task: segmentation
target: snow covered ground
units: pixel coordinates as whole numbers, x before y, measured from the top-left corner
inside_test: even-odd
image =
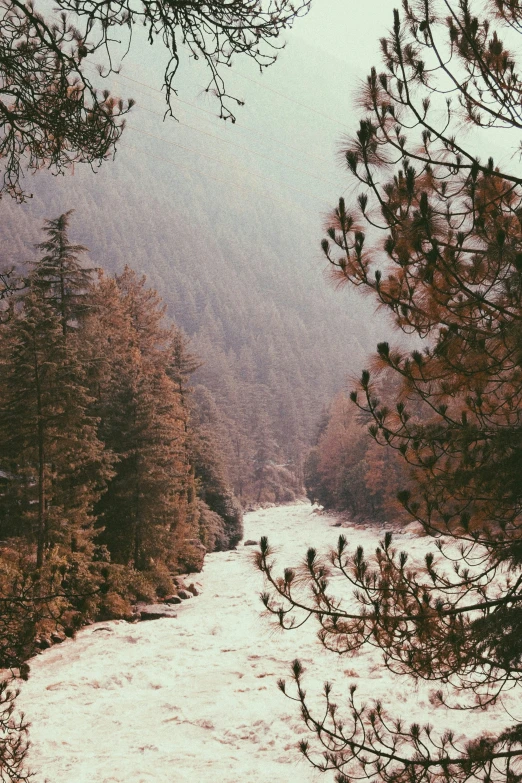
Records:
[[[308,692],[320,691],[323,679],[334,680],[342,693],[354,682],[362,698],[383,697],[396,715],[433,723],[444,730],[446,715],[429,704],[429,687],[418,687],[404,678],[394,683],[374,653],[347,659],[324,652],[315,636],[316,628],[311,624],[291,633],[281,633],[261,613],[262,578],[252,564],[252,548],[240,544],[237,551],[207,555],[204,570],[197,578],[203,585],[203,594],[179,605],[177,619],[163,619],[131,625],[125,622],[99,623],[80,632],[76,640],[56,646],[31,661],[31,677],[24,686],[19,703],[32,724],[30,764],[36,774],[35,783],[276,783],[325,781],[333,778],[316,774],[301,758],[295,744],[308,733],[299,721],[298,708],[277,690],[277,678],[287,676],[289,663],[298,656],[306,666]],[[340,532],[330,517],[315,515],[307,504],[256,511],[245,516],[245,540],[266,535],[279,550],[280,565],[296,565],[311,545],[323,550],[335,544]],[[373,551],[380,535],[373,529],[343,529],[352,547],[359,544]],[[396,537],[397,546],[423,554],[429,541],[406,533]],[[469,713],[452,713],[448,724],[463,732],[471,725]],[[487,727],[489,715],[473,715],[473,728]]]

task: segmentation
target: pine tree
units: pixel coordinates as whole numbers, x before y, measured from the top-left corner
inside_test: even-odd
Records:
[[[522,484],[520,480],[522,416],[521,326],[522,318],[522,178],[511,163],[507,169],[481,159],[472,136],[464,140],[457,124],[463,120],[482,128],[521,129],[519,74],[516,59],[502,39],[502,25],[520,33],[522,20],[519,4],[500,0],[482,5],[469,2],[403,2],[403,17],[395,10],[393,30],[381,43],[384,65],[381,74],[372,68],[361,102],[367,114],[345,149],[346,166],[361,186],[357,212],[340,199],[322,247],[339,280],[367,289],[391,313],[398,328],[425,338],[422,351],[379,342],[372,372],[365,370],[351,400],[373,420],[369,431],[377,442],[401,455],[415,479],[412,487],[397,487],[401,505],[437,539],[437,553],[427,553],[424,564],[409,565],[407,552],[397,553],[388,533],[371,558],[360,547],[352,556],[342,535],[330,559],[332,572],[344,575],[355,589],[358,613],[336,598],[326,567],[314,549],[308,551],[305,568],[314,601],[302,597],[303,582],[291,568],[276,579],[267,542],[263,540],[258,562],[274,592],[264,597],[267,608],[287,626],[287,610],[299,609],[318,619],[322,644],[338,653],[349,654],[368,642],[382,649],[384,663],[391,671],[446,684],[450,695],[434,694],[434,702],[471,710],[488,709],[505,689],[520,686],[522,601]],[[490,732],[469,737],[460,744],[451,729],[439,735],[429,724],[406,726],[380,704],[362,706],[351,687],[347,715],[336,709],[330,685],[325,686],[326,711],[317,716],[306,698],[302,665],[293,665],[294,695],[317,742],[301,742],[302,753],[318,768],[335,770],[339,783],[361,776],[386,782],[521,780],[522,734],[519,716],[505,712],[505,726],[492,726]],[[384,373],[399,380],[392,386],[378,383]],[[384,242],[374,241],[378,228],[385,232]],[[369,239],[362,230],[365,220],[370,226]]]
[[[376,508],[375,496],[369,491],[365,481],[365,472],[367,468],[366,458],[368,445],[365,428],[357,419],[357,411],[343,392],[334,399],[330,410],[328,422],[317,444],[317,476],[322,486],[321,495],[327,507],[348,511],[355,517],[374,517],[379,515],[380,509]]]
[[[190,504],[196,501],[187,497],[190,474],[186,451],[186,421],[177,384],[169,377],[171,332],[163,326],[163,307],[156,293],[146,288],[145,281],[128,269],[113,281],[102,277],[96,293],[95,309],[89,325],[96,348],[92,361],[93,371],[92,383],[97,397],[96,410],[101,418],[100,433],[105,443],[116,456],[115,474],[97,508],[104,530],[101,534],[115,561],[141,569],[149,568],[156,557],[175,565],[187,535],[187,517]]]
[[[75,324],[85,311],[88,291],[92,281],[93,270],[83,267],[79,257],[88,250],[83,246],[70,243],[68,235],[69,219],[75,210],[71,210],[54,219],[46,221],[44,228],[48,238],[36,247],[45,253],[33,266],[30,283],[59,313],[63,334],[66,335],[68,329]]]
[[[24,295],[22,310],[4,327],[5,345],[3,354],[2,403],[0,425],[2,430],[1,463],[7,466],[12,477],[6,490],[11,532],[24,536],[35,543],[37,567],[41,569],[50,546],[63,546],[66,551],[83,551],[89,548],[93,533],[92,507],[102,492],[110,472],[110,460],[97,436],[98,421],[90,413],[91,399],[87,389],[85,374],[79,359],[77,344],[65,338],[60,317],[52,305],[33,290]]]
[[[0,782],[5,783],[22,783],[29,780],[32,776],[27,770],[25,764],[28,748],[27,734],[28,724],[23,715],[18,715],[16,711],[15,702],[17,694],[16,688],[13,682],[8,679],[0,682]]]
[[[198,387],[195,401],[192,428],[192,456],[198,488],[198,495],[214,516],[203,513],[201,523],[203,525],[202,540],[212,544],[211,551],[233,548],[240,540],[243,534],[242,517],[242,510],[231,489],[222,449],[223,429],[217,407],[210,393],[203,387]]]

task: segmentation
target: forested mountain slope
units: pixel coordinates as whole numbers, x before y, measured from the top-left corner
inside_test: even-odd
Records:
[[[5,199],[0,203],[2,260],[20,262],[32,256],[43,218],[54,217],[73,207],[71,237],[89,247],[91,262],[115,273],[127,264],[144,275],[168,304],[168,312],[192,339],[191,350],[204,361],[195,379],[211,392],[213,416],[218,417],[236,491],[249,499],[289,499],[300,483],[303,452],[320,412],[347,377],[361,368],[364,354],[374,343],[368,307],[353,295],[340,295],[327,286],[318,245],[321,237],[321,216],[337,197],[334,147],[342,126],[288,102],[301,67],[308,67],[308,101],[314,101],[312,76],[315,53],[302,50],[299,58],[277,63],[278,78],[268,90],[246,81],[239,89],[253,95],[252,104],[238,110],[238,127],[214,123],[206,103],[189,113],[185,104],[180,105],[180,122],[161,123],[162,104],[149,87],[130,82],[113,84],[131,95],[136,87],[138,103],[115,161],[105,163],[96,174],[83,167],[58,180],[42,172],[31,180],[33,198],[21,207]],[[240,129],[260,129],[257,139]],[[241,159],[231,157],[242,146]],[[137,75],[130,64],[125,73]]]

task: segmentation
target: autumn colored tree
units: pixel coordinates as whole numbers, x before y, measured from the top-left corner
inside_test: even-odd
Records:
[[[367,436],[368,416],[359,412],[345,393],[341,392],[334,400],[320,427],[315,445],[310,451],[306,462],[305,483],[308,496],[312,502],[318,502],[326,508],[349,512],[352,519],[361,520],[385,521],[398,525],[406,517],[396,499],[397,487],[408,483],[408,474],[403,461],[394,451],[382,449]]]
[[[316,488],[316,493],[325,501],[323,505],[340,510],[347,510],[356,517],[362,515],[372,516],[376,511],[372,498],[365,485],[364,478],[366,467],[366,454],[368,446],[365,428],[357,419],[357,411],[343,392],[334,399],[329,414],[328,421],[316,447],[317,460],[315,467],[316,474],[315,481],[320,483],[320,488]]]
[[[346,166],[360,186],[357,212],[340,199],[322,246],[337,279],[369,291],[403,331],[421,337],[423,349],[410,351],[381,342],[370,371],[364,371],[351,400],[374,421],[369,430],[375,441],[403,456],[414,479],[412,487],[397,487],[402,505],[436,540],[438,554],[428,553],[424,564],[409,564],[407,553],[397,553],[388,534],[371,558],[360,548],[351,555],[343,535],[327,563],[310,548],[304,568],[311,593],[303,595],[303,582],[292,568],[276,578],[269,545],[263,540],[258,562],[273,590],[263,600],[284,628],[292,625],[291,617],[301,610],[319,620],[321,641],[328,648],[347,655],[369,642],[382,650],[384,663],[392,672],[448,684],[449,696],[437,691],[433,698],[461,709],[488,709],[505,689],[518,687],[520,676],[522,484],[520,480],[522,405],[521,323],[522,319],[522,180],[514,163],[505,168],[480,157],[482,129],[520,129],[520,74],[511,43],[522,22],[519,4],[497,0],[487,3],[404,1],[402,14],[395,10],[392,31],[382,42],[383,71],[371,70],[361,99],[366,115],[345,149]],[[325,688],[326,711],[319,717],[308,704],[301,664],[294,662],[292,696],[300,703],[304,720],[317,739],[300,743],[302,752],[317,768],[335,771],[339,783],[361,776],[386,781],[520,781],[522,773],[522,733],[519,718],[506,712],[504,724],[459,744],[451,730],[438,735],[428,724],[407,726],[380,704],[363,706],[351,688],[348,715],[336,709],[330,685]],[[335,597],[329,574],[341,573],[354,587],[358,613]],[[378,383],[383,372],[399,380],[391,389]],[[463,120],[473,129],[467,136],[462,131]]]
[[[114,279],[101,277],[94,295],[92,312],[87,324],[91,349],[91,384],[96,400],[95,409],[100,418],[100,436],[116,457],[115,474],[96,508],[102,530],[100,538],[108,547],[114,561],[143,570],[158,560],[173,567],[189,557],[190,541],[198,540],[195,484],[188,446],[188,419],[185,381],[192,359],[181,357],[181,345],[175,340],[175,330],[164,323],[164,308],[156,292],[146,287],[145,281],[128,268]],[[201,554],[192,546],[194,558]]]
[[[162,504],[166,488],[152,485],[163,478],[160,464],[163,460],[161,449],[165,445],[165,460],[169,458],[168,446],[162,438],[158,439],[161,416],[155,417],[155,408],[158,404],[152,384],[160,379],[140,349],[138,333],[124,304],[116,281],[101,279],[94,297],[94,307],[89,332],[93,355],[90,360],[96,397],[95,409],[100,417],[100,435],[117,459],[115,474],[97,508],[99,523],[104,529],[101,539],[108,546],[114,561],[141,567],[146,557],[146,527],[148,523],[150,535],[155,526],[153,520],[147,517],[154,510],[146,505]],[[168,474],[163,477],[168,483]]]
[[[239,502],[235,497],[231,488],[225,460],[222,451],[222,429],[217,408],[208,390],[200,386],[194,398],[191,426],[191,440],[192,462],[201,504],[200,536],[204,544],[213,551],[225,550],[233,547],[241,540],[243,533],[243,513]]]

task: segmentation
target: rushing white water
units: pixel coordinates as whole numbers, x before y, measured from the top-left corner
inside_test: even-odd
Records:
[[[262,577],[253,567],[252,548],[240,545],[237,551],[209,555],[199,581],[204,585],[201,595],[179,605],[177,619],[164,619],[131,625],[124,622],[101,623],[80,631],[76,640],[52,648],[31,661],[31,677],[24,686],[19,703],[32,724],[30,765],[36,774],[35,783],[205,783],[285,783],[295,779],[302,783],[330,779],[317,774],[300,756],[296,744],[308,732],[300,721],[298,707],[277,690],[277,679],[288,674],[289,663],[298,656],[307,668],[307,687],[313,699],[324,679],[334,680],[341,695],[353,681],[362,697],[384,697],[393,713],[445,728],[446,715],[439,709],[433,716],[428,687],[417,688],[405,678],[393,681],[374,652],[348,659],[322,650],[312,624],[288,633],[279,632],[261,612]],[[278,548],[281,565],[296,565],[311,545],[323,550],[335,544],[340,531],[332,526],[332,518],[317,515],[306,504],[257,511],[245,516],[245,539],[266,535]],[[353,548],[357,543],[373,550],[380,534],[369,527],[344,530]],[[399,535],[397,545],[423,554],[429,540]],[[468,713],[452,714],[451,725],[464,732],[469,721]],[[475,727],[480,729],[481,715],[473,717]]]

